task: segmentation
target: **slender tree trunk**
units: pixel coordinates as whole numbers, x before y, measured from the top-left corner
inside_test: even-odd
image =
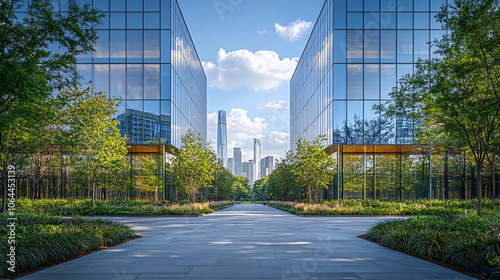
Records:
[[[7,194],[6,196],[7,190],[7,165],[5,162],[4,165],[2,173],[2,194],[3,192],[2,201],[2,213],[6,213],[6,204]]]
[[[496,201],[496,183],[495,172],[493,168],[492,172],[491,177],[492,175],[492,197],[493,209],[497,208],[496,207],[495,203]]]
[[[475,175],[474,172],[474,168],[471,163],[470,167],[471,171],[471,199],[474,199],[475,197],[474,180]]]
[[[478,206],[477,204],[478,212],[478,216],[481,217],[482,217],[482,195],[481,176],[482,163],[477,163],[477,177],[478,175],[477,182],[477,192]]]
[[[312,186],[308,185],[308,199],[310,205],[311,203],[311,187]]]
[[[95,207],[95,203],[96,187],[96,179],[94,175],[93,179],[92,194],[92,207]]]

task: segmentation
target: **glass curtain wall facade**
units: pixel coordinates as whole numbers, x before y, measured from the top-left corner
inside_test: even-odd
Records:
[[[217,139],[217,152],[218,158],[222,161],[223,165],[227,167],[227,119],[226,112],[222,110],[221,109],[218,113]]]
[[[165,153],[181,146],[181,137],[191,129],[206,138],[207,132],[207,79],[177,1],[171,0],[82,0],[81,3],[90,5],[106,14],[102,24],[95,26],[99,36],[94,53],[78,57],[77,66],[79,72],[83,77],[84,85],[92,86],[94,90],[106,92],[110,98],[116,97],[122,99],[115,118],[120,121],[119,128],[122,135],[127,137],[127,142],[130,146],[130,173],[123,180],[129,190],[124,194],[128,198],[143,198],[153,191],[158,197],[158,191],[164,190],[164,199],[170,196],[166,194],[164,172]],[[67,6],[67,0],[54,0],[53,2],[62,12]]]
[[[373,107],[391,101],[389,94],[403,75],[413,73],[417,60],[434,58],[433,49],[428,43],[446,33],[434,17],[447,2],[442,0],[326,0],[291,81],[291,145],[293,149],[300,138],[311,140],[320,135],[326,135],[325,144],[337,160],[338,168],[331,187],[326,195],[330,198],[384,198],[388,199],[432,197],[433,185],[429,161],[432,157],[427,148],[414,145],[414,123],[407,119],[388,119],[377,114]]]

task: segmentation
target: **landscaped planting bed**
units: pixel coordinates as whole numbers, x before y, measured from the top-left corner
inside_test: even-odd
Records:
[[[476,215],[450,216],[444,216],[430,216],[412,217],[405,219],[397,219],[381,222],[368,231],[365,237],[386,247],[404,252],[420,258],[469,268],[471,264],[489,266],[500,269],[500,215],[480,217]]]
[[[142,201],[96,201],[93,208],[90,199],[82,200],[58,199],[44,199],[40,200],[21,199],[17,200],[19,211],[31,213],[39,213],[55,215],[104,215],[108,216],[125,215],[142,215],[146,216],[153,215],[192,215],[197,216],[211,213],[232,205],[231,201],[208,202],[189,204],[173,204],[166,202]]]
[[[459,200],[450,200],[446,201],[428,200],[400,201],[368,200],[344,200],[342,201],[324,202],[320,204],[312,204],[296,202],[292,202],[270,201],[269,204],[274,207],[298,215],[445,215],[476,214],[477,200],[469,200],[465,201]],[[483,200],[483,211],[485,215],[497,213],[493,208],[491,200]]]
[[[35,271],[41,268],[72,259],[92,252],[104,247],[114,246],[135,237],[134,231],[129,227],[123,224],[97,218],[84,218],[78,217],[68,218],[22,213],[17,213],[15,222],[14,235],[10,232],[14,229],[7,226],[10,221],[6,220],[13,217],[4,214],[0,214],[1,225],[0,230],[0,270],[0,278],[11,277],[25,273]],[[8,270],[10,266],[7,262],[11,257],[6,254],[12,251],[15,253],[15,273]],[[9,236],[15,236],[15,243],[9,244],[8,240]]]

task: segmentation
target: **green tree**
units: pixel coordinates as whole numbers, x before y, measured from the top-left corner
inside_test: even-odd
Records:
[[[79,88],[72,88],[63,91],[61,94],[65,99],[69,101],[63,113],[64,117],[62,121],[68,126],[67,133],[71,135],[73,143],[71,151],[71,156],[76,160],[78,172],[85,174],[92,188],[92,204],[94,207],[96,195],[96,184],[99,177],[106,173],[118,172],[122,170],[123,166],[127,164],[127,156],[126,138],[121,135],[117,127],[119,123],[117,120],[113,120],[112,116],[117,113],[117,101],[113,99],[108,99],[108,96],[102,92],[92,93],[90,88],[82,90]]]
[[[236,179],[230,171],[219,164],[219,165],[216,169],[212,183],[209,189],[213,194],[215,200],[221,199],[226,200],[230,199],[231,194],[233,185]]]
[[[498,0],[485,0],[479,1],[457,0],[438,15],[438,19],[449,31],[449,35],[434,43],[441,58],[422,63],[417,66],[417,72],[402,79],[399,88],[390,93],[395,102],[387,106],[386,114],[409,118],[420,124],[422,128],[420,134],[434,135],[445,136],[449,141],[464,142],[474,159],[477,172],[478,215],[482,214],[482,203],[481,172],[487,155],[494,144],[494,140],[500,127],[500,60],[500,13]]]
[[[176,182],[189,196],[191,202],[195,203],[198,190],[201,187],[207,186],[213,179],[213,174],[218,164],[217,158],[215,153],[212,149],[210,145],[201,135],[190,130],[189,132],[182,137],[182,146],[176,153],[176,157],[173,162],[173,168],[176,178]]]
[[[325,146],[321,143],[326,140],[326,136],[320,136],[311,142],[304,139],[299,139],[296,151],[294,168],[292,172],[297,179],[302,182],[307,189],[307,197],[310,204],[312,201],[313,190],[316,191],[315,200],[318,200],[317,190],[323,188],[328,189],[328,185],[332,178],[333,170],[335,163],[332,157],[326,153]]]
[[[269,176],[267,176],[263,178],[254,182],[254,185],[252,190],[253,196],[255,200],[260,200],[264,201],[265,199],[268,195],[268,184]]]
[[[231,197],[234,200],[242,201],[246,200],[250,197],[251,193],[251,188],[249,180],[247,178],[240,176],[236,176],[234,181],[232,190]]]
[[[1,167],[3,171],[3,190],[5,196],[6,186],[6,167],[9,161],[9,157],[14,151],[19,152],[18,148],[29,149],[29,145],[25,145],[21,140],[36,139],[36,135],[28,136],[34,130],[45,127],[42,119],[51,116],[42,112],[46,110],[43,104],[50,100],[53,93],[69,85],[74,82],[75,75],[76,55],[92,51],[93,45],[97,39],[97,33],[92,29],[92,25],[100,22],[103,15],[92,9],[89,5],[81,6],[74,1],[69,1],[67,13],[55,13],[50,0],[30,1],[29,8],[25,6],[28,1],[18,0],[0,1],[0,156]],[[20,9],[27,11],[22,17],[18,14]]]

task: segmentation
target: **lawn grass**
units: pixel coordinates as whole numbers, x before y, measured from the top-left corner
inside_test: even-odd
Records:
[[[135,233],[131,228],[121,223],[95,218],[84,218],[78,217],[66,218],[44,215],[40,215],[25,213],[16,213],[15,244],[8,244],[8,237],[10,233],[10,229],[6,227],[8,219],[12,217],[0,213],[0,220],[2,224],[0,228],[0,268],[0,278],[6,277],[13,277],[34,271],[38,269],[72,259],[92,252],[104,247],[113,246],[135,237]],[[15,274],[8,270],[9,266],[7,252],[11,251],[11,246],[15,246]]]
[[[449,200],[445,201],[429,200],[399,201],[369,200],[345,200],[339,202],[335,201],[318,204],[312,204],[293,202],[270,201],[269,204],[274,207],[298,215],[447,215],[476,214],[477,200]],[[485,215],[498,213],[498,210],[493,209],[491,200],[483,200],[483,211]]]
[[[139,215],[143,216],[162,215],[192,215],[197,216],[211,213],[232,205],[231,201],[207,202],[188,204],[174,204],[167,202],[141,201],[96,201],[95,207],[92,207],[91,200],[51,199],[32,200],[30,199],[17,199],[18,211],[29,213],[47,214],[54,215],[81,215],[88,216],[101,215],[105,216],[128,215]]]

